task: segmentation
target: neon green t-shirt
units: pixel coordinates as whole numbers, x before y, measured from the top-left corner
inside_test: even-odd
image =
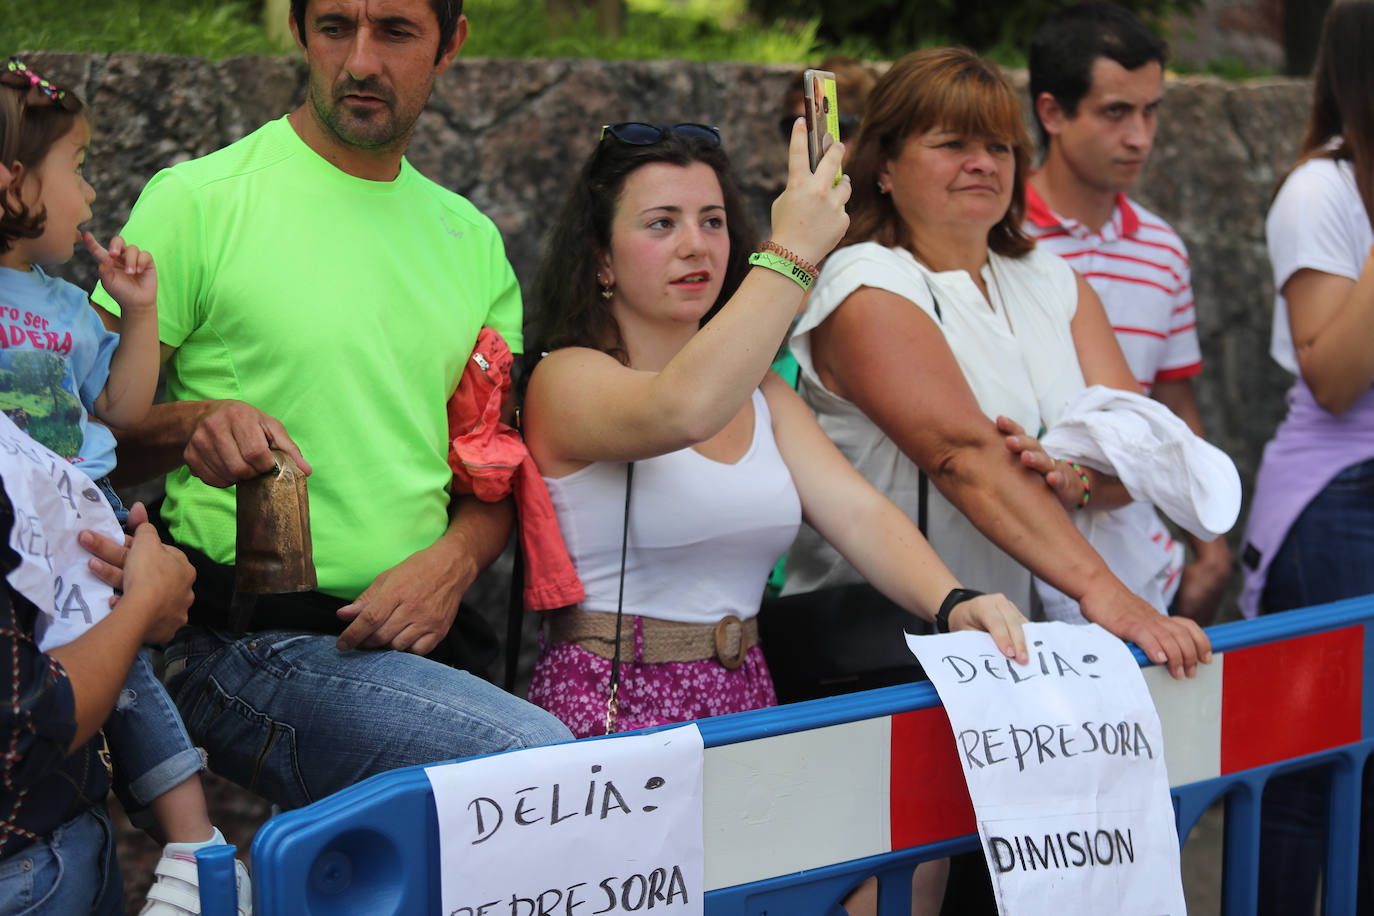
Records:
[[[445,407],[483,324],[495,327],[518,354],[522,348],[522,311],[518,286],[496,227],[466,200],[425,178],[405,162],[391,182],[364,181],[339,170],[309,149],[284,117],[214,154],[161,171],[147,184],[123,232],[126,241],[153,252],[158,276],[159,337],[176,351],[167,365],[168,400],[235,399],[246,401],[280,420],[314,469],[308,480],[314,558],[321,590],[348,599],[356,596],[381,572],[435,541],[446,527],[450,479]],[[165,515],[174,538],[225,564],[235,560],[235,494],[200,483],[184,466],[168,476]],[[100,287],[92,299],[117,315],[118,307]]]

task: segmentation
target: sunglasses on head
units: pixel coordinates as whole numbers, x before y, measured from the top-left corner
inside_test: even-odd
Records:
[[[66,111],[76,111],[79,107],[79,103],[75,97],[65,89],[56,86],[27,67],[22,61],[15,57],[10,57],[0,69],[0,85],[22,90],[29,90],[30,96],[27,100],[28,104],[42,104],[44,99],[49,103],[58,106]]]
[[[721,145],[721,136],[718,127],[694,123],[681,123],[670,125],[654,125],[642,122],[617,122],[602,126],[600,140],[604,140],[607,134],[622,143],[635,146],[649,146],[661,142],[671,133],[704,140],[716,146]]]
[[[860,123],[860,116],[852,113],[840,113],[838,117],[839,135],[840,142],[847,142],[856,133]],[[779,127],[781,135],[785,141],[790,139],[792,131],[797,115],[788,115],[780,118]]]

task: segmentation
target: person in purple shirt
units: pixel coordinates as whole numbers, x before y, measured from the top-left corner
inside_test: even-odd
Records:
[[[1246,582],[1241,601],[1245,615],[1279,613],[1374,592],[1374,355],[1374,111],[1369,100],[1374,97],[1374,1],[1352,0],[1332,5],[1325,22],[1314,77],[1312,110],[1296,167],[1284,178],[1267,218],[1266,235],[1277,290],[1271,356],[1297,378],[1287,396],[1288,413],[1264,451],[1242,553]],[[1266,787],[1261,824],[1259,914],[1311,912],[1326,854],[1329,773],[1309,770],[1274,777]],[[1374,913],[1370,878],[1374,868],[1374,779],[1365,772],[1358,914]]]

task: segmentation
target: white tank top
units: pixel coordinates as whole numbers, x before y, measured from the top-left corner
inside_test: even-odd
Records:
[[[770,413],[761,391],[753,391],[754,429],[749,451],[733,465],[712,460],[689,448],[634,463],[625,578],[624,612],[681,622],[713,623],[729,613],[745,619],[756,615],[767,575],[797,534],[801,516],[800,500],[773,438]],[[545,478],[564,540],[586,592],[582,610],[614,613],[617,606],[626,482],[626,463],[597,462],[561,478]]]

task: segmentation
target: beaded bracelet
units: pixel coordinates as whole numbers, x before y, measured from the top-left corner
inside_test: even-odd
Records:
[[[1069,465],[1078,476],[1083,486],[1083,494],[1081,500],[1078,505],[1074,507],[1075,511],[1081,510],[1089,504],[1091,497],[1091,487],[1087,471],[1077,463],[1072,461],[1064,462]]]
[[[793,280],[805,291],[809,290],[814,281],[814,275],[800,265],[788,258],[769,252],[755,252],[749,256],[748,261],[750,265],[766,267]]]
[[[774,253],[783,257],[797,265],[814,277],[819,275],[819,268],[814,264],[804,259],[770,239],[761,243],[760,250]]]

